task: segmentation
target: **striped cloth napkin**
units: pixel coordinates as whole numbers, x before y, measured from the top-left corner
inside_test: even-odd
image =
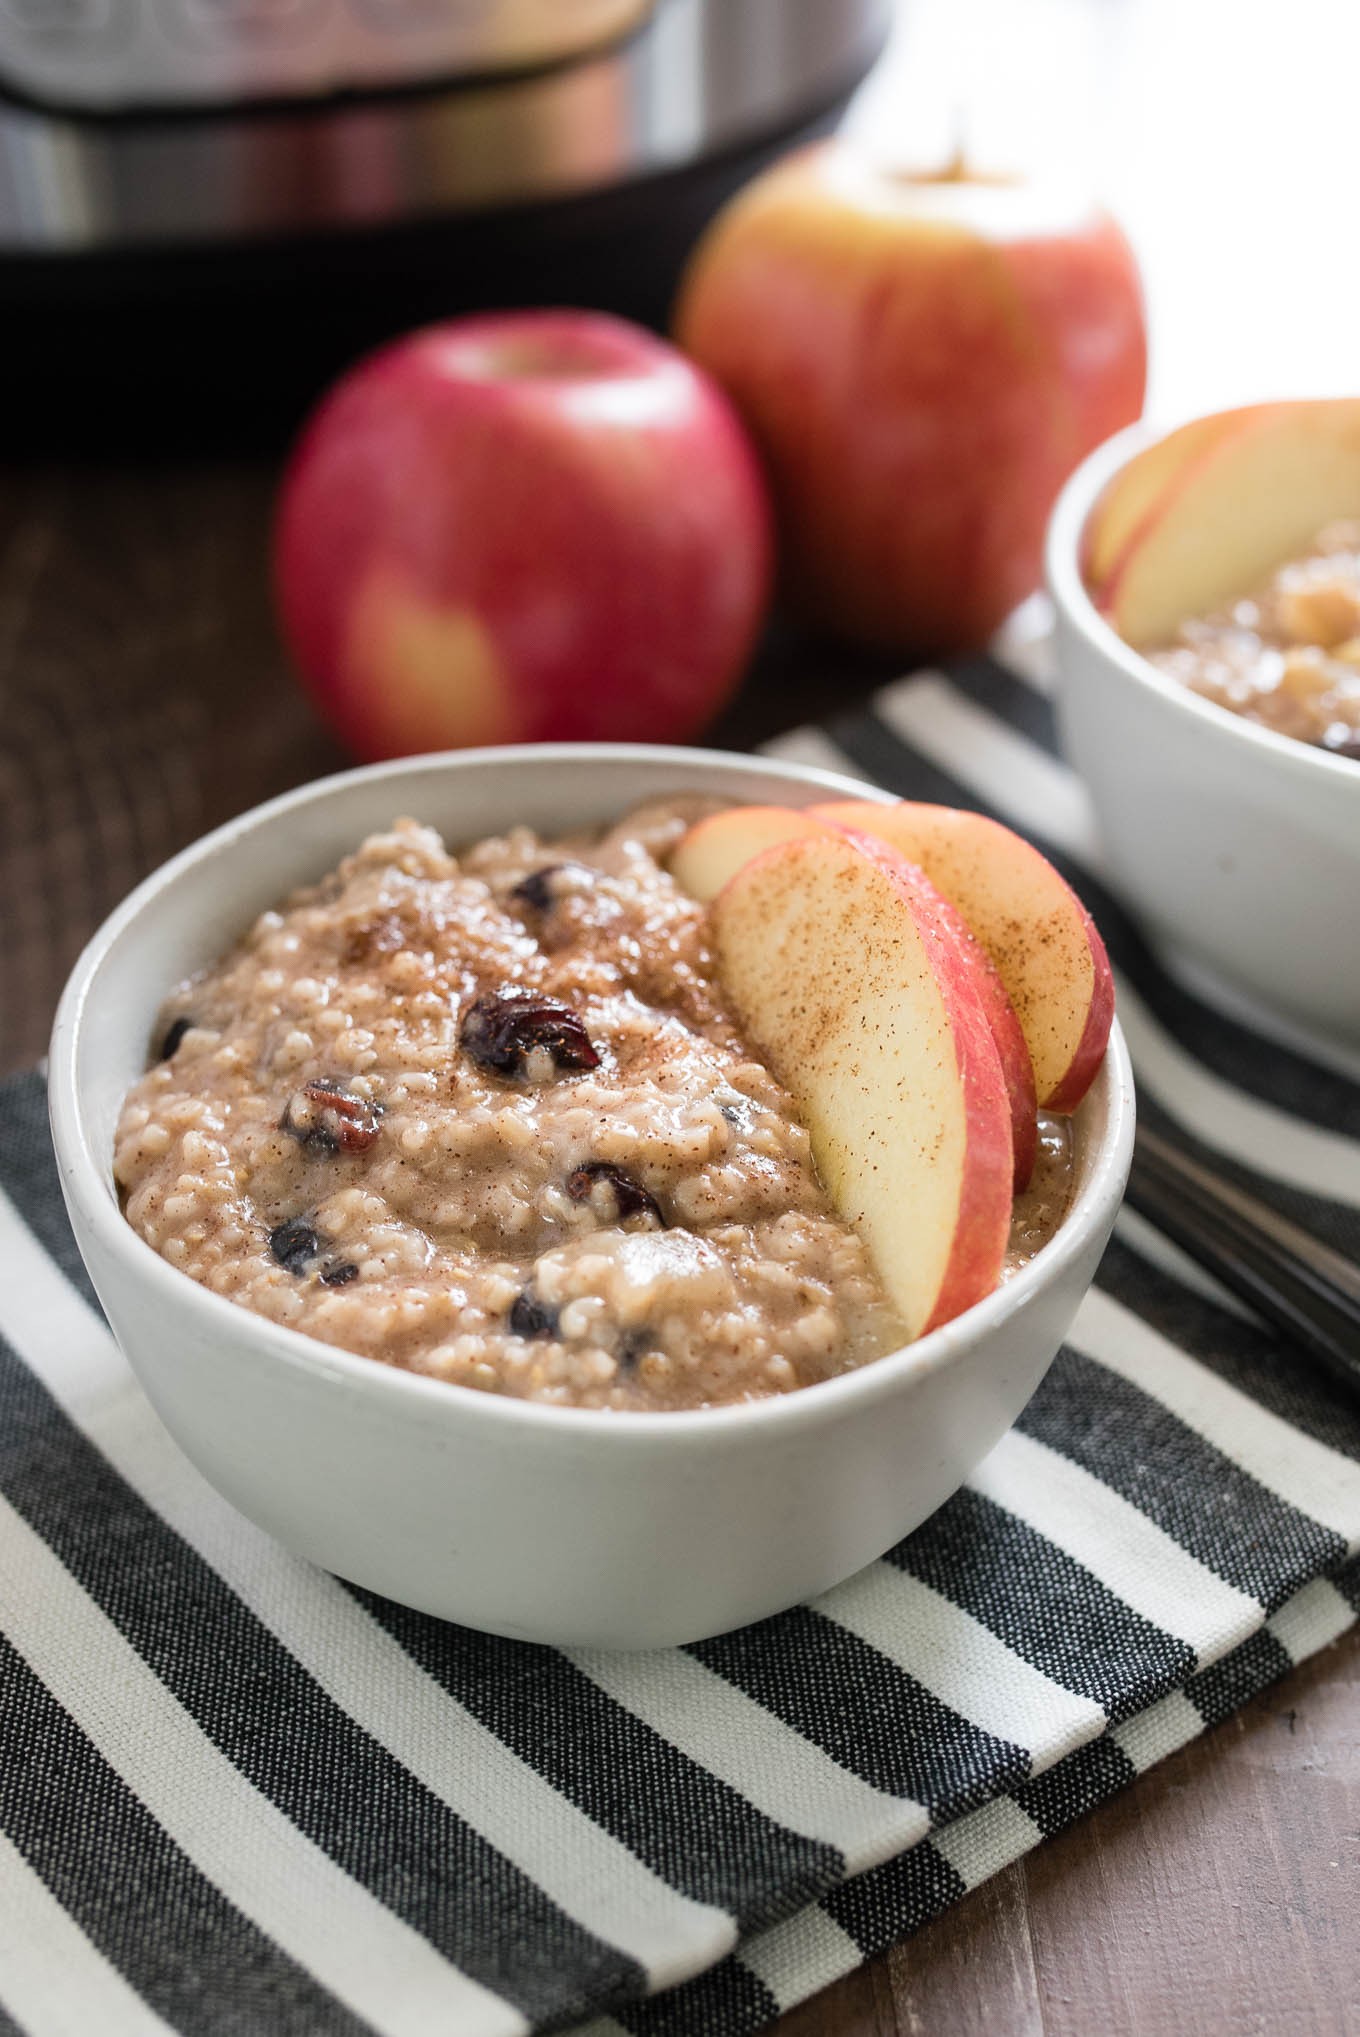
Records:
[[[1342,1633],[1360,1606],[1360,1415],[1134,1216],[1126,1214],[1068,1344],[1016,1427],[956,1497],[904,1544],[813,1605],[689,1649],[621,1657],[506,1643],[405,1611],[295,1561],[216,1498],[161,1430],[106,1330],[62,1214],[38,1076],[21,1077],[0,1099],[0,2034],[222,2037],[494,2037],[581,2024],[590,2037],[741,2037],[904,1935]],[[1103,888],[1080,789],[1057,760],[1040,655],[1018,639],[1007,654],[900,681],[863,711],[773,746],[931,800],[978,805],[1029,832],[1075,880],[1106,932],[1147,1113],[1233,1178],[1351,1253],[1360,1252],[1360,1086],[1334,1066],[1272,1043],[1172,983]]]

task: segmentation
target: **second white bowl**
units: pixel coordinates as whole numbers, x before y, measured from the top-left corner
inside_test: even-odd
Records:
[[[1360,1045],[1360,764],[1251,722],[1195,694],[1125,644],[1092,603],[1081,576],[1084,527],[1099,496],[1118,470],[1150,439],[1138,426],[1096,450],[1069,480],[1055,508],[1047,536],[1047,575],[1056,615],[1060,723],[1065,751],[1092,794],[1111,887],[1125,897],[1176,968],[1192,978],[1205,972],[1266,1008],[1348,1045]]]

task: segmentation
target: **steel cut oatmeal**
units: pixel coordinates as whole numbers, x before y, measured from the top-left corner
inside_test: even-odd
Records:
[[[153,1063],[125,1100],[114,1164],[128,1220],[166,1259],[219,1294],[333,1345],[458,1384],[568,1405],[643,1410],[707,1406],[781,1393],[863,1364],[904,1340],[859,1238],[831,1209],[786,1093],[745,1046],[717,983],[704,908],[678,890],[661,865],[686,824],[714,802],[689,799],[643,808],[601,835],[547,843],[521,828],[450,855],[435,832],[406,819],[367,841],[328,878],[261,916],[234,952],[173,992],[162,1014]],[[1017,1201],[1012,1258],[1029,1257],[1055,1228],[1067,1201],[1067,1130],[1046,1120],[1034,1187]]]
[[[1275,731],[1350,758],[1360,758],[1360,521],[1334,523],[1319,533],[1304,554],[1281,565],[1262,586],[1221,610],[1185,621],[1170,646],[1148,652],[1151,662],[1209,700]]]

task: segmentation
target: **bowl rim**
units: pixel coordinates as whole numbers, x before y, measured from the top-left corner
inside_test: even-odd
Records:
[[[268,1355],[316,1386],[356,1394],[372,1412],[396,1422],[411,1414],[460,1425],[520,1428],[524,1433],[636,1450],[679,1448],[696,1439],[733,1447],[757,1430],[789,1434],[879,1402],[948,1365],[959,1353],[990,1336],[1084,1251],[1092,1235],[1107,1226],[1119,1204],[1132,1150],[1135,1093],[1129,1055],[1116,1017],[1097,1079],[1106,1089],[1104,1121],[1087,1180],[1053,1238],[1006,1282],[943,1326],[858,1368],[785,1394],[718,1407],[661,1411],[587,1409],[484,1392],[389,1365],[271,1321],[210,1290],[160,1256],[127,1222],[111,1189],[112,1155],[101,1162],[89,1138],[77,1075],[78,1056],[99,969],[111,948],[177,879],[314,803],[343,802],[348,791],[442,767],[455,772],[537,762],[675,762],[678,792],[687,769],[755,773],[874,803],[896,803],[883,789],[819,767],[721,750],[637,744],[558,743],[422,754],[318,778],[248,810],[190,844],[143,880],[93,934],[71,972],[56,1013],[49,1052],[49,1111],[62,1186],[82,1222],[128,1279],[159,1298],[167,1317],[187,1308],[228,1361],[240,1342]]]
[[[1137,452],[1170,436],[1181,425],[1157,426],[1142,419],[1098,445],[1072,473],[1060,492],[1050,518],[1045,539],[1045,578],[1056,610],[1106,661],[1152,696],[1198,725],[1207,737],[1247,743],[1268,770],[1272,758],[1288,770],[1338,785],[1352,780],[1360,792],[1360,774],[1355,761],[1267,727],[1203,697],[1167,675],[1122,639],[1096,606],[1081,571],[1082,544],[1088,520],[1100,494]]]

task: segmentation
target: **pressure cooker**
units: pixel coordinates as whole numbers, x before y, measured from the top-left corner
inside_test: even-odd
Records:
[[[226,443],[286,429],[326,378],[363,348],[412,324],[491,304],[594,304],[662,326],[683,256],[716,206],[774,154],[829,127],[872,63],[886,33],[893,0],[0,0],[0,316],[9,386],[24,396],[0,422],[0,439]]]

